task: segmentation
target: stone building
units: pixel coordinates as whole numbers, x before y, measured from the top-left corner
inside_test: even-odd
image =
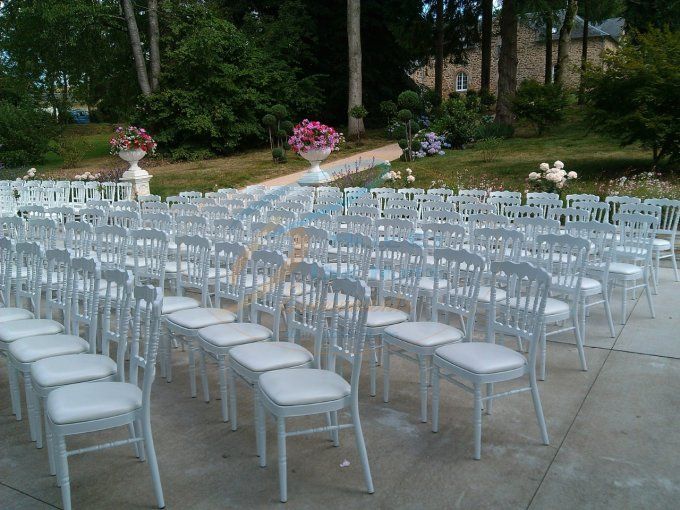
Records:
[[[542,83],[544,79],[545,63],[545,27],[535,23],[528,19],[524,19],[519,22],[517,55],[518,59],[517,76],[518,84],[527,79],[534,79]],[[452,92],[465,92],[469,90],[479,90],[481,85],[481,48],[477,45],[467,50],[467,64],[457,64],[451,59],[445,59],[443,81],[443,91],[445,98]],[[605,51],[617,49],[623,30],[624,20],[620,18],[611,18],[598,25],[589,24],[588,62],[600,66]],[[583,19],[576,15],[569,51],[570,59],[565,81],[566,87],[575,88],[579,86],[583,30]],[[497,90],[498,74],[498,63],[500,52],[501,40],[497,21],[495,20],[492,39],[491,90],[495,94]],[[416,70],[412,75],[415,82],[430,88],[434,88],[434,62],[430,61],[427,65]],[[557,59],[559,27],[553,29],[552,43],[553,61],[553,73]]]

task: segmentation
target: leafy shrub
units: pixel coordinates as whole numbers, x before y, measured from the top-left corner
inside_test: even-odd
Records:
[[[680,58],[680,31],[652,29],[645,34],[637,34],[636,44],[627,40],[616,53],[608,54],[602,69],[592,69],[586,74],[587,96],[590,107],[588,118],[591,126],[595,129],[609,134],[619,139],[624,146],[638,142],[652,151],[655,165],[665,157],[672,161],[680,158],[680,103],[677,98],[680,87],[680,74],[677,69]]]
[[[419,95],[414,91],[408,90],[399,94],[397,102],[402,111],[405,109],[414,112],[419,112],[422,107],[422,103]]]
[[[480,101],[482,106],[487,110],[491,108],[496,102],[496,96],[491,92],[487,90],[480,90]]]
[[[514,127],[509,124],[494,123],[492,118],[483,118],[476,131],[474,138],[477,140],[484,140],[490,138],[497,138],[501,139],[510,138],[514,135]]]
[[[385,101],[381,101],[379,107],[380,112],[385,118],[388,124],[390,124],[392,120],[396,117],[398,109],[397,104],[390,100]]]
[[[513,112],[520,119],[526,120],[533,125],[539,135],[543,134],[548,128],[561,122],[565,116],[565,109],[567,105],[567,95],[559,84],[541,84],[535,80],[524,80],[519,87],[513,100]]]
[[[461,148],[473,139],[479,120],[479,115],[475,112],[468,109],[464,100],[458,97],[453,97],[442,103],[442,114],[433,122],[434,131],[446,135],[448,143],[454,148]]]
[[[0,164],[9,167],[19,166],[42,162],[45,154],[49,149],[51,140],[58,130],[50,115],[29,101],[17,101],[3,100],[0,95]]]
[[[202,158],[206,153],[221,155],[269,139],[264,127],[260,122],[270,104],[304,105],[307,110],[314,110],[320,103],[320,94],[318,89],[297,79],[294,71],[284,63],[273,59],[259,47],[250,43],[246,35],[227,20],[220,18],[207,7],[189,2],[183,8],[182,16],[177,15],[164,34],[164,63],[163,85],[158,92],[143,98],[137,120],[153,132],[160,147],[170,151],[174,158],[193,158],[192,151]]]

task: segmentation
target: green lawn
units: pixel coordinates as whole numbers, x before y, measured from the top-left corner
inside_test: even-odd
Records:
[[[529,172],[537,170],[541,162],[552,163],[556,160],[564,161],[566,170],[578,172],[579,179],[571,183],[568,192],[607,192],[604,187],[610,179],[640,171],[652,171],[651,152],[635,146],[621,147],[618,142],[588,131],[573,118],[571,123],[556,128],[542,137],[525,137],[521,132],[514,138],[500,141],[497,149],[490,154],[478,145],[462,150],[448,150],[444,156],[428,157],[411,162],[393,162],[393,169],[398,170],[412,169],[416,178],[413,187],[431,188],[433,181],[442,182],[453,189],[464,188],[488,188],[525,191],[527,187],[526,178]],[[677,181],[671,172],[667,172],[671,181],[677,186]],[[489,155],[494,159],[489,161]]]

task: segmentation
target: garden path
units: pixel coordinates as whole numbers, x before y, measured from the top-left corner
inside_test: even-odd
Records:
[[[355,154],[345,158],[322,165],[321,168],[332,174],[341,171],[346,168],[353,168],[358,165],[361,168],[366,168],[370,166],[374,160],[377,163],[387,160],[392,161],[398,159],[403,152],[397,143],[393,143],[378,148]],[[289,185],[297,182],[308,170],[302,171],[278,177],[261,182],[260,184],[271,186]]]

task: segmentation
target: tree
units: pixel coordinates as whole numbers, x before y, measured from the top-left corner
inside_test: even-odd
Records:
[[[666,27],[672,30],[676,30],[680,29],[680,6],[678,0],[629,0],[624,2],[622,15],[626,22],[627,32],[643,33],[652,28],[656,28],[660,29]]]
[[[493,21],[493,0],[482,0],[481,5],[482,24],[481,45],[481,91],[486,93],[490,92],[491,74],[492,31]]]
[[[559,35],[557,62],[555,70],[554,82],[563,87],[569,62],[569,49],[571,42],[571,35],[578,8],[578,0],[567,0],[567,4],[564,15],[564,18]]]
[[[151,71],[151,78],[149,78],[146,61],[143,49],[139,30],[136,19],[136,13],[133,5],[132,0],[121,0],[121,3],[124,15],[135,65],[135,69],[140,89],[143,95],[147,96],[158,89],[160,76],[160,62],[159,37],[158,14],[158,0],[148,0],[147,10],[149,41],[149,67]]]
[[[444,0],[435,0],[434,40],[435,68],[435,79],[434,90],[438,98],[442,98],[443,92],[443,80],[444,58]]]
[[[503,0],[500,23],[501,45],[498,67],[498,98],[496,108],[496,122],[503,124],[513,124],[512,103],[517,84],[517,0]]]
[[[666,28],[662,30],[651,28],[647,33],[625,40],[617,52],[612,52],[605,57],[605,65],[601,68],[589,69],[586,74],[586,96],[588,100],[588,119],[593,129],[604,132],[619,139],[623,145],[638,143],[652,151],[654,164],[658,164],[665,159],[672,161],[680,159],[680,104],[677,99],[677,92],[680,88],[680,74],[677,64],[680,60],[680,32]]]
[[[348,101],[349,108],[355,105],[360,105],[363,103],[362,92],[362,60],[361,37],[361,0],[347,0],[347,27],[348,49],[349,74]],[[348,135],[360,137],[360,135],[364,130],[363,118],[357,119],[356,122],[352,122],[352,117],[348,110]]]

